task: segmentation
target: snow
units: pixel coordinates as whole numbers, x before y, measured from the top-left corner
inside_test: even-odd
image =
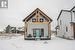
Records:
[[[75,40],[69,40],[63,39],[58,37],[52,36],[52,39],[50,40],[35,40],[37,41],[33,40],[24,40],[24,36],[22,35],[17,35],[17,34],[14,36],[3,36],[5,37],[1,36],[3,37],[0,36],[0,50],[75,50]]]

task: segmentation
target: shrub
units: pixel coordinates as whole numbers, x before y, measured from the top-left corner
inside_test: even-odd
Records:
[[[30,34],[26,37],[32,37],[32,35]]]

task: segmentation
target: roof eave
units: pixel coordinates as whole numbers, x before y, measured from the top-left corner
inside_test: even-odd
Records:
[[[71,12],[75,7],[75,6],[70,10]]]
[[[37,10],[41,11],[45,16],[47,16],[47,18],[50,22],[51,21],[53,20],[44,13],[38,8],[36,8],[33,12],[24,19],[23,22],[28,20],[26,19]]]
[[[61,10],[58,16],[57,21],[59,19],[62,12],[62,11],[69,12],[71,11],[69,10]]]

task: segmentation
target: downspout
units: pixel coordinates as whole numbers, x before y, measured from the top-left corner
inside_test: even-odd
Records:
[[[71,14],[71,23],[72,21],[72,12],[70,12]]]
[[[71,14],[71,22],[73,21],[72,16],[72,11],[70,12]],[[72,23],[71,24],[71,34],[73,30]],[[74,34],[73,37],[74,39]]]
[[[51,22],[49,20],[48,27],[48,31],[49,37],[51,40],[51,25],[50,24]]]

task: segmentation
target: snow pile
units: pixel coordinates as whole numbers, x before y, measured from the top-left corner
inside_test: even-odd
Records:
[[[21,36],[21,34],[2,34],[1,33],[0,38],[1,40],[5,39],[3,40],[14,38],[18,36]]]

